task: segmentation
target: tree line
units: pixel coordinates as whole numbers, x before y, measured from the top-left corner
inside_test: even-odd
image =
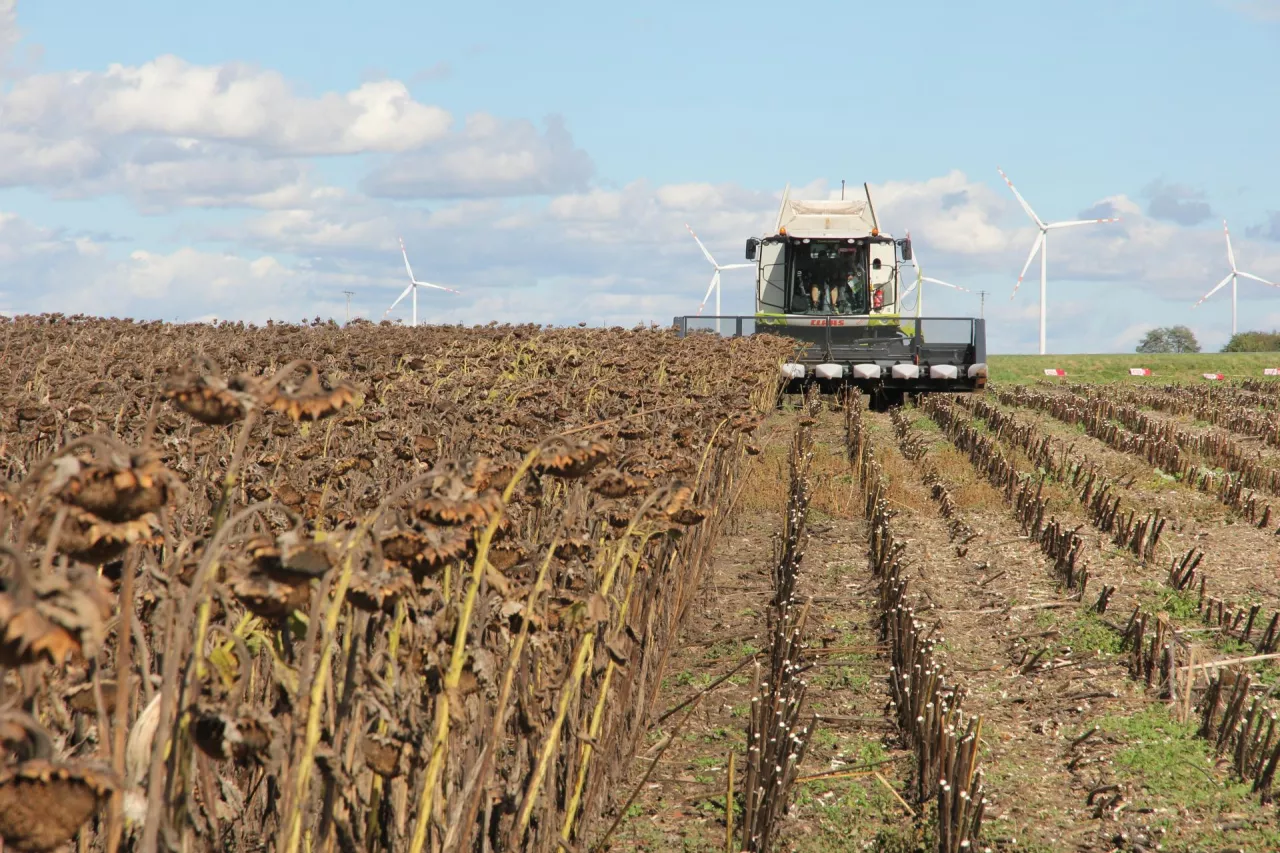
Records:
[[[1161,327],[1149,330],[1136,348],[1136,353],[1147,354],[1170,353],[1199,353],[1201,348],[1193,332],[1185,324],[1166,327]],[[1271,332],[1251,331],[1237,333],[1219,350],[1224,353],[1280,352],[1280,330]]]

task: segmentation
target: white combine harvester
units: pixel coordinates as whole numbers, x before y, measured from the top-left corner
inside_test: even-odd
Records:
[[[868,190],[866,199],[801,201],[790,198],[789,189],[784,194],[773,233],[746,241],[746,258],[756,264],[756,312],[753,316],[675,318],[679,335],[719,326],[733,335],[768,333],[790,336],[800,341],[795,358],[782,366],[791,393],[816,384],[825,392],[852,386],[871,396],[873,408],[882,409],[902,402],[905,393],[968,392],[986,387],[985,321],[975,318],[937,317],[903,317],[900,312],[901,264],[912,259],[910,238],[896,239],[880,230]]]

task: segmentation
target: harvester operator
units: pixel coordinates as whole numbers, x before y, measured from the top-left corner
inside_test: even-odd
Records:
[[[865,287],[861,277],[851,270],[847,275],[846,280],[842,288],[843,301],[847,306],[846,313],[851,313],[856,310],[856,306],[865,303]]]

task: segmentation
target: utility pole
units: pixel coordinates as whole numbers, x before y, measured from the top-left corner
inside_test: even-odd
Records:
[[[346,318],[345,323],[349,325],[350,319],[350,304],[351,296],[355,294],[353,291],[345,290],[343,292],[346,296]]]
[[[978,292],[980,299],[980,318],[985,319],[985,297],[989,292],[982,290]]]

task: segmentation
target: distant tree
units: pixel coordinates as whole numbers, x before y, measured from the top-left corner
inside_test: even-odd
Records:
[[[1193,332],[1186,325],[1176,325],[1167,329],[1167,337],[1172,353],[1199,353],[1201,349]]]
[[[1235,334],[1220,351],[1226,353],[1235,352],[1280,352],[1280,334],[1274,330],[1270,333],[1254,331]]]
[[[1186,325],[1177,325],[1170,327],[1161,327],[1150,330],[1136,348],[1136,352],[1144,354],[1171,353],[1195,353],[1200,352],[1200,347],[1193,332]]]

